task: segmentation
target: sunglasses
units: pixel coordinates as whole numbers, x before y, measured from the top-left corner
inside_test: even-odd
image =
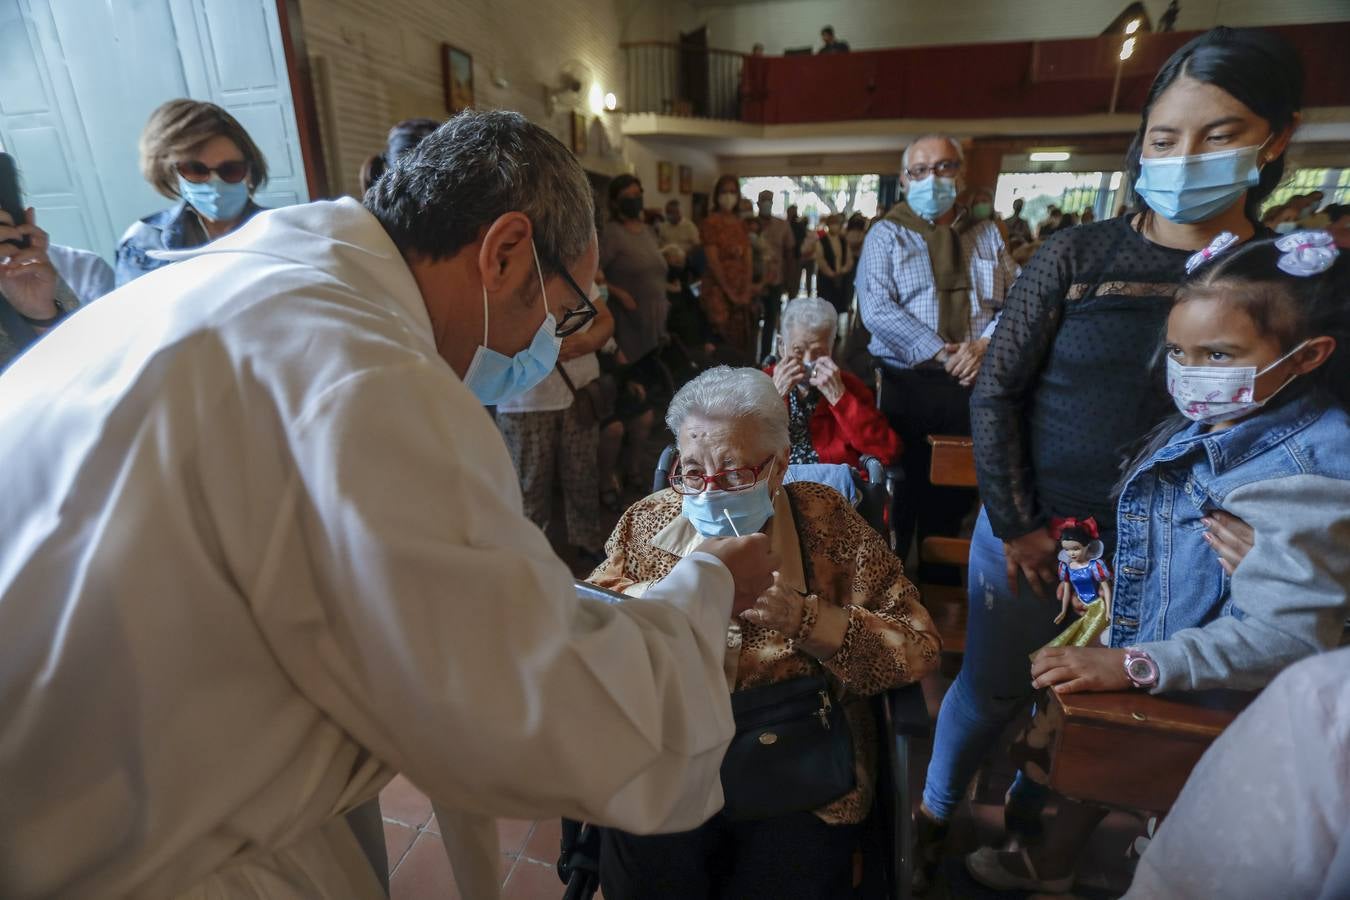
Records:
[[[232,160],[221,163],[219,166],[212,168],[199,161],[192,160],[175,163],[175,170],[186,180],[193,183],[204,183],[208,181],[213,173],[219,176],[222,181],[232,184],[242,181],[249,173],[249,167],[247,163],[241,160]]]

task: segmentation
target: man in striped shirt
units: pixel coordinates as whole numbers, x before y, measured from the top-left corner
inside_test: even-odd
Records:
[[[883,368],[882,408],[905,444],[901,460],[907,487],[896,523],[902,556],[917,528],[919,540],[931,534],[955,534],[970,502],[967,494],[934,487],[927,481],[931,452],[926,437],[931,434],[970,434],[969,390],[979,370],[996,315],[1017,272],[995,222],[970,222],[968,211],[954,202],[963,185],[963,157],[959,143],[947,135],[926,135],[912,142],[903,153],[901,179],[907,198],[869,230],[857,268],[856,289],[863,321],[872,336],[869,350]],[[957,571],[920,571],[920,579],[957,582]]]

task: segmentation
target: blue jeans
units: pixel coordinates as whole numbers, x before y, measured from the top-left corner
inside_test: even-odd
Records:
[[[1029,656],[1058,634],[1062,627],[1053,621],[1059,610],[1058,601],[1037,597],[1020,575],[1017,594],[1009,593],[1002,540],[994,536],[983,508],[972,537],[969,565],[969,610],[965,651],[961,671],[944,698],[938,718],[932,756],[923,793],[924,806],[941,822],[950,818],[985,755],[1032,694]]]

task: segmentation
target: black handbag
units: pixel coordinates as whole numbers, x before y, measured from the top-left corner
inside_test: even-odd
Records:
[[[573,396],[582,425],[588,426],[605,422],[616,413],[618,388],[615,378],[611,375],[602,375],[577,390],[564,368],[559,362],[555,367]]]
[[[752,821],[819,809],[852,791],[856,785],[852,737],[844,707],[821,668],[821,673],[734,692],[731,697],[736,733],[724,757],[720,771],[725,803],[723,814],[733,821]],[[813,582],[809,558],[803,546],[802,554],[809,592]],[[794,520],[800,519],[789,494]]]

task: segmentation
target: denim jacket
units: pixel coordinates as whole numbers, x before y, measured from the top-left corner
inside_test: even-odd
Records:
[[[185,200],[181,200],[172,207],[146,217],[131,225],[123,236],[116,251],[115,266],[116,283],[119,287],[144,274],[169,264],[169,260],[156,259],[149,255],[152,251],[189,249],[209,242],[198,216],[190,210]],[[256,205],[250,197],[236,226],[241,225],[264,208]]]
[[[1295,394],[1224,431],[1210,433],[1196,423],[1181,432],[1130,477],[1118,501],[1118,538],[1110,642],[1113,647],[1140,646],[1154,658],[1160,674],[1156,692],[1223,687],[1257,689],[1294,660],[1337,645],[1350,591],[1350,415],[1318,391],[1291,385]],[[1256,530],[1255,546],[1229,578],[1204,539],[1203,517],[1221,508],[1245,520]]]

